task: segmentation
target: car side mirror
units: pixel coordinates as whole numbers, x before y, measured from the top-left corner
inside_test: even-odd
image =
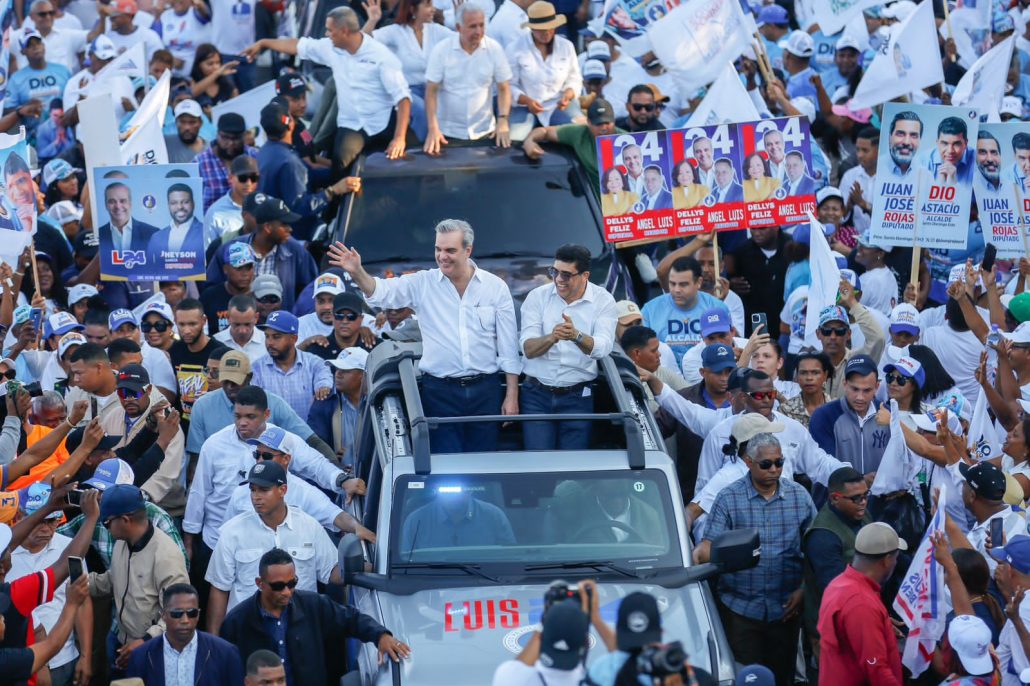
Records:
[[[752,568],[759,564],[761,549],[758,529],[741,529],[727,531],[711,542],[710,562],[719,568],[720,573],[736,572]]]
[[[345,584],[350,585],[355,574],[364,572],[365,559],[361,541],[356,534],[351,533],[344,536],[338,545],[338,562]]]

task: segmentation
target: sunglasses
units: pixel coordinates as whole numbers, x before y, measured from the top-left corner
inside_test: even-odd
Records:
[[[631,105],[633,109],[638,112],[642,111],[651,112],[655,110],[655,104],[641,104],[635,103]]]
[[[361,316],[360,314],[352,312],[334,312],[333,316],[335,320],[340,321],[348,321],[352,322],[358,320]]]
[[[15,379],[17,375],[17,371],[13,369],[9,369],[3,372],[3,377],[9,380]]]
[[[218,380],[219,376],[219,368],[215,367],[216,368],[206,367],[204,370],[205,375],[212,380]]]
[[[897,373],[892,373],[885,374],[885,379],[888,384],[894,383],[899,386],[903,387],[909,382],[909,378]]]
[[[758,391],[748,392],[748,395],[753,399],[758,401],[769,400],[774,400],[776,397],[776,391],[775,390],[771,391]]]
[[[185,616],[191,619],[197,618],[201,612],[199,608],[191,608],[187,609],[172,609],[167,611],[170,617],[177,620]]]
[[[267,304],[277,303],[281,301],[281,297],[273,294],[268,295],[257,298],[258,303]]]
[[[261,174],[255,173],[252,174],[240,174],[236,176],[237,180],[241,183],[258,183]]]
[[[117,394],[119,398],[123,400],[134,399],[138,399],[143,397],[144,393],[143,389],[136,391],[125,388],[117,388]]]
[[[855,504],[859,504],[868,500],[870,496],[870,492],[868,490],[862,493],[852,496],[845,496],[841,493],[834,493],[834,495],[841,497],[850,501]]]
[[[843,337],[848,333],[849,329],[845,327],[823,327],[819,329],[819,330],[822,335],[826,337],[834,336]]]
[[[265,582],[268,587],[273,591],[280,592],[286,589],[295,589],[300,581],[296,577],[288,581],[270,582]]]
[[[44,17],[53,16],[55,15],[55,11],[39,11],[34,14],[39,17]]]
[[[156,322],[143,322],[140,327],[140,328],[143,333],[149,333],[152,331],[156,331],[160,333],[165,333],[171,328],[172,324],[165,320],[160,320]]]
[[[547,272],[550,278],[560,280],[567,281],[580,274],[580,272],[574,273],[562,270],[559,270],[553,267],[548,267]]]
[[[781,468],[786,464],[784,458],[773,460],[752,461],[760,470],[768,470],[774,467]]]
[[[274,460],[277,456],[271,452],[263,451],[255,451],[254,453],[256,460],[263,461],[267,461]]]

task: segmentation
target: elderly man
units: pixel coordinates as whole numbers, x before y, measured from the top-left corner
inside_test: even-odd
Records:
[[[368,354],[363,348],[349,347],[341,351],[336,359],[328,360],[327,364],[333,368],[335,392],[327,398],[314,403],[309,414],[309,423],[317,436],[332,437],[331,445],[344,469],[351,469],[354,465],[354,444],[358,422],[364,398],[364,388],[365,370]]]
[[[42,36],[49,62],[63,65],[73,74],[80,69],[79,55],[86,51],[89,31],[65,26],[55,26],[55,5],[48,0],[35,0],[29,5],[28,18],[34,26],[34,30]],[[19,71],[29,62],[27,56],[20,52],[12,50],[13,55],[17,58]],[[20,36],[15,32],[11,32],[11,45],[21,45]],[[26,21],[26,27],[20,30],[22,35],[33,29],[27,28],[30,24]]]
[[[428,132],[424,146],[425,153],[433,155],[440,153],[440,146],[448,144],[445,136],[460,140],[478,140],[493,133],[496,145],[503,147],[510,146],[511,70],[501,45],[485,35],[486,17],[479,5],[465,3],[456,12],[457,35],[439,43],[434,49],[427,62],[425,99]],[[497,119],[493,112],[493,90],[497,92]]]

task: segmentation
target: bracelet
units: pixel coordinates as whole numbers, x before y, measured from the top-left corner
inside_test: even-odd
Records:
[[[64,421],[68,425],[71,430],[73,430],[76,428],[74,424],[73,425],[67,417]]]
[[[500,114],[496,116],[499,119],[507,119],[509,118],[509,114]]]

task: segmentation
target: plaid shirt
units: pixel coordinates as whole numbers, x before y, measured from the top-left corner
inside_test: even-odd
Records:
[[[717,495],[708,518],[703,539],[713,541],[726,531],[748,528],[758,529],[761,548],[761,557],[758,565],[752,569],[719,576],[718,587],[719,599],[734,613],[759,621],[775,621],[783,617],[783,606],[789,595],[802,587],[802,537],[817,513],[811,498],[801,486],[790,480],[781,479],[778,491],[771,500],[767,500],[756,491],[749,475],[728,486]]]
[[[270,357],[266,354],[253,363],[253,384],[278,395],[290,405],[300,418],[306,421],[314,399],[313,393],[320,388],[334,389],[333,378],[325,361],[315,355],[298,349],[294,365],[286,372],[280,369]]]
[[[195,161],[199,166],[199,170],[203,183],[203,190],[204,212],[217,200],[229,192],[230,188],[227,169],[214,150],[214,144],[196,156]],[[257,158],[258,148],[245,146],[244,154]]]
[[[152,503],[146,501],[145,505],[149,521],[157,528],[165,532],[178,546],[182,551],[188,570],[189,562],[182,538],[172,519],[163,509]],[[110,568],[114,551],[115,541],[112,537],[109,530],[102,524],[98,524],[95,528],[92,540],[92,546],[98,552],[106,567]],[[75,536],[85,520],[84,514],[76,517],[58,529],[58,533],[71,537]]]

